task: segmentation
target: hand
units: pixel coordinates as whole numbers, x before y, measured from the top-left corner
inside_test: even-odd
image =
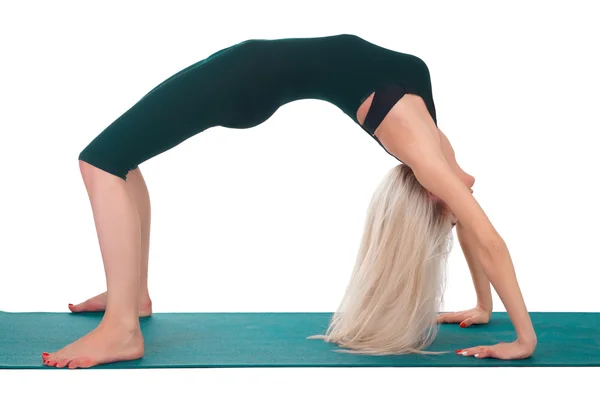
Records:
[[[491,310],[487,310],[477,305],[475,308],[468,310],[459,312],[447,313],[442,313],[437,316],[437,323],[460,323],[460,328],[465,328],[471,325],[476,324],[485,324],[489,322],[491,315]]]
[[[473,356],[479,358],[493,358],[506,360],[519,359],[524,359],[530,357],[535,350],[536,344],[532,343],[524,343],[517,340],[515,342],[507,343],[502,342],[492,346],[478,346],[461,350],[457,350],[457,354],[465,356]]]

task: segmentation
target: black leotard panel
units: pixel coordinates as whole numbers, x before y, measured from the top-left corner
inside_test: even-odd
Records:
[[[144,161],[173,147],[196,134],[211,127],[220,126],[239,129],[249,128],[265,122],[283,104],[302,99],[319,99],[333,104],[358,124],[356,113],[359,107],[370,94],[375,92],[373,102],[362,128],[377,140],[373,133],[394,104],[406,93],[414,93],[422,97],[435,123],[437,123],[428,67],[420,58],[380,47],[354,35],[342,35],[312,38],[266,39],[251,39],[218,51],[206,58],[178,72],[154,88],[96,137],[79,155],[79,159],[124,179],[128,172]]]

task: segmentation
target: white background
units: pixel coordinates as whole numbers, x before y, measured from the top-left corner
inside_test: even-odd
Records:
[[[508,245],[529,311],[600,311],[597,282],[600,277],[597,249],[600,242],[598,203],[598,91],[597,15],[587,2],[472,2],[394,1],[336,2],[331,1],[271,2],[254,0],[209,2],[103,2],[95,7],[76,1],[22,2],[1,6],[0,123],[0,309],[6,311],[59,311],[105,290],[104,275],[89,202],[77,164],[77,155],[94,137],[156,85],[174,73],[220,49],[250,38],[312,37],[351,32],[379,45],[422,57],[430,68],[439,125],[455,148],[459,164],[476,178],[474,194]],[[378,182],[398,162],[336,107],[322,101],[304,100],[285,105],[268,121],[251,130],[211,129],[140,165],[150,191],[153,210],[150,263],[150,289],[155,312],[335,311],[354,265],[368,203]],[[302,398],[345,397],[420,394],[424,385],[436,380],[436,396],[500,396],[493,383],[500,379],[510,392],[527,393],[530,381],[543,381],[546,390],[536,385],[535,395],[584,392],[599,369],[318,369],[82,371],[73,375],[68,371],[0,371],[0,393],[52,395],[46,390],[72,390],[82,397],[96,381],[120,384],[135,395],[189,393],[219,397],[247,395]],[[475,305],[475,295],[466,263],[456,239],[450,262],[445,311],[464,309]],[[494,293],[495,311],[505,310]]]

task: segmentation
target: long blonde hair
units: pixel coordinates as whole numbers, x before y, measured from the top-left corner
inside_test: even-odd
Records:
[[[447,258],[453,243],[451,215],[445,211],[442,203],[434,200],[424,187],[418,182],[411,168],[404,164],[399,164],[388,172],[373,194],[368,211],[361,243],[353,272],[345,293],[337,312],[333,315],[326,333],[309,337],[309,339],[322,339],[348,349],[338,351],[363,354],[380,355],[413,353],[428,354],[447,353],[422,350],[433,342],[438,331],[436,317],[440,308],[446,281],[445,269]]]

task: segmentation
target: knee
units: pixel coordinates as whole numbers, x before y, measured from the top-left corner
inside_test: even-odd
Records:
[[[80,158],[79,157],[78,162],[81,174],[83,175],[87,175],[91,173],[94,169],[97,169],[97,167],[96,167]]]
[[[80,172],[83,178],[86,183],[96,181],[99,179],[106,179],[106,177],[119,178],[125,181],[127,176],[128,169],[124,168],[109,157],[96,155],[85,150],[83,150],[79,155],[78,160]]]
[[[82,178],[83,177],[84,181],[89,182],[94,179],[94,177],[99,175],[102,171],[101,169],[88,162],[80,158],[79,160],[78,158],[79,167]]]

